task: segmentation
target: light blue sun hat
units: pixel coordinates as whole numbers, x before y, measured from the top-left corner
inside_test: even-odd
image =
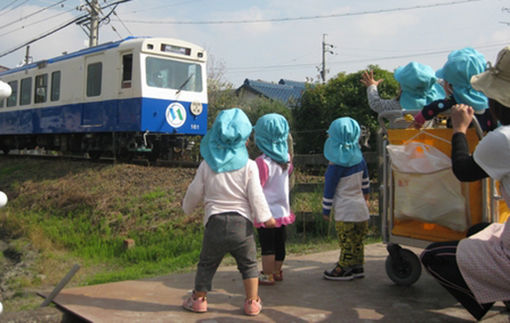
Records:
[[[327,132],[328,132],[329,136],[325,142],[324,147],[324,155],[326,159],[335,164],[346,167],[349,167],[360,163],[363,157],[359,144],[360,133],[361,133],[360,127],[357,121],[349,117],[341,117],[332,122]]]
[[[249,158],[246,146],[246,142],[252,131],[252,125],[245,113],[240,108],[234,108],[221,111],[215,120],[212,127],[203,138],[200,145],[200,153],[212,170],[218,173],[231,171],[239,169],[245,166]]]
[[[448,55],[448,59],[444,66],[436,72],[436,76],[445,80],[452,85],[454,98],[456,102],[472,106],[475,111],[482,111],[488,107],[488,98],[481,92],[477,91],[472,87],[470,82],[472,77],[484,72],[486,70],[487,62],[483,55],[474,49],[469,47],[467,47],[462,49],[453,51]]]
[[[255,143],[260,150],[276,162],[285,163],[289,162],[288,151],[288,145],[287,141],[289,132],[289,126],[287,120],[282,115],[275,113],[271,113],[263,116],[258,119],[254,127],[255,135]]]
[[[431,102],[445,98],[445,93],[442,87],[437,81],[434,70],[429,66],[416,62],[411,62],[405,66],[397,68],[394,74],[395,79],[399,82],[402,92],[399,101],[401,106],[406,110],[420,110]]]

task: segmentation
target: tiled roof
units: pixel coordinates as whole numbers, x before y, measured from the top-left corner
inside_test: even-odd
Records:
[[[251,91],[264,96],[271,99],[280,101],[286,105],[293,105],[299,102],[299,100],[305,87],[305,83],[303,82],[292,81],[281,79],[278,84],[266,82],[258,80],[253,80],[245,79],[244,84],[236,91],[240,91],[242,89],[251,90]]]

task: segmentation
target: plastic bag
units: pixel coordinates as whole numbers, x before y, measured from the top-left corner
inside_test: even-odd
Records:
[[[419,142],[412,142],[405,145],[387,145],[392,164],[395,191],[394,204],[394,217],[399,220],[410,219],[416,219],[427,222],[440,224],[453,230],[461,232],[466,230],[469,224],[469,217],[466,208],[466,201],[462,193],[461,184],[454,175],[452,171],[450,158],[436,148]]]
[[[390,156],[393,168],[399,171],[409,173],[430,173],[449,168],[451,168],[451,162],[450,157],[446,155],[435,147],[419,142],[411,142],[404,145],[387,145],[387,149]]]

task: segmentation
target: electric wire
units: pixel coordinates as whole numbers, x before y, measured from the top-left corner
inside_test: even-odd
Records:
[[[204,25],[237,24],[252,24],[256,23],[279,22],[299,21],[306,20],[311,20],[343,17],[385,13],[399,11],[406,11],[419,9],[423,9],[455,5],[474,2],[478,2],[483,0],[461,0],[457,1],[452,1],[444,3],[439,3],[423,5],[385,9],[347,13],[342,13],[322,15],[278,18],[243,20],[226,20],[194,21],[168,21],[160,20],[156,21],[152,20],[124,20],[127,22],[141,24],[164,24],[187,25]]]
[[[38,10],[26,16],[25,16],[13,21],[11,21],[3,25],[0,25],[0,29],[2,29],[14,23],[16,23],[29,18],[35,15],[51,8],[58,5],[63,4],[61,3],[68,1],[66,0],[61,0],[61,1]]]

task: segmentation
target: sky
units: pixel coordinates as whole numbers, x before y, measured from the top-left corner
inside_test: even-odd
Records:
[[[472,46],[486,57],[488,61],[494,62],[500,49],[510,44],[510,0],[271,0],[130,0],[119,4],[106,20],[100,24],[99,43],[119,40],[129,36],[147,36],[177,38],[201,45],[208,53],[210,75],[239,88],[246,78],[276,83],[281,79],[318,82],[323,60],[323,40],[328,50],[325,54],[326,80],[333,78],[340,73],[353,73],[365,69],[372,64],[391,71],[412,61],[416,61],[438,70],[443,65],[450,51]],[[86,12],[77,8],[87,2],[83,0],[2,0],[0,6],[0,65],[11,68],[23,62],[26,52],[25,44],[63,26]],[[88,47],[88,37],[82,26],[72,24],[30,44],[29,54],[35,62]],[[120,0],[98,0],[101,7]],[[103,14],[109,14],[114,7],[104,8]],[[19,50],[7,53],[20,46]]]

